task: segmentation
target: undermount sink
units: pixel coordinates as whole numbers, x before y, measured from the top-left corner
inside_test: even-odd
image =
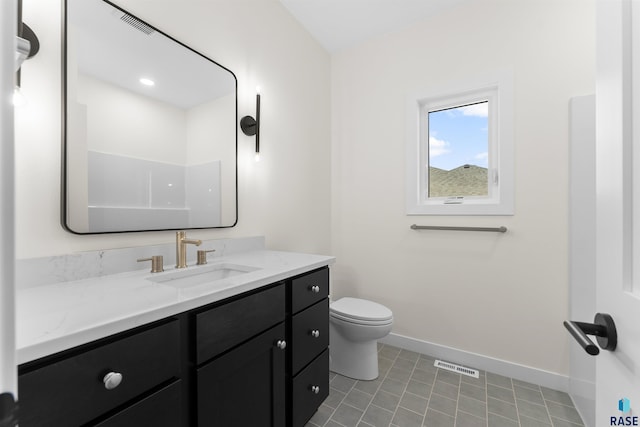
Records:
[[[225,263],[221,263],[200,267],[191,267],[171,272],[158,274],[157,276],[148,277],[147,280],[158,283],[179,288],[209,284],[226,279],[258,270],[258,268],[244,265]]]

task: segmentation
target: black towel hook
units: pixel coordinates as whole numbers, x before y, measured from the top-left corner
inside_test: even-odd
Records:
[[[594,356],[599,354],[600,349],[587,337],[587,334],[596,336],[598,344],[603,350],[615,351],[617,344],[617,332],[614,321],[609,314],[597,313],[594,318],[594,324],[574,321],[563,321],[566,328],[587,353]]]

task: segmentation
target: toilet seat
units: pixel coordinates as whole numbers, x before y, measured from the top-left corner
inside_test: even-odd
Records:
[[[393,315],[391,310],[380,304],[370,301],[362,299],[348,297],[344,297],[334,302],[330,306],[330,313],[331,317],[345,321],[350,323],[375,326],[387,325],[393,322]]]
[[[355,325],[366,326],[385,326],[393,324],[393,319],[383,320],[379,321],[373,320],[359,320],[350,318],[347,316],[342,316],[338,314],[334,313],[330,313],[330,317],[333,319]]]

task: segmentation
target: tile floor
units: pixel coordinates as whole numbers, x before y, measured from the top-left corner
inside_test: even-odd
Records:
[[[568,394],[529,383],[481,371],[479,379],[436,368],[432,357],[385,345],[378,345],[380,377],[372,381],[358,381],[332,373],[330,379],[330,395],[305,427],[422,427],[573,427],[584,425]]]

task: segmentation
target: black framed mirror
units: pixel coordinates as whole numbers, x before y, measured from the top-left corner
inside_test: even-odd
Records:
[[[63,119],[62,224],[70,233],[85,234],[202,228],[233,227],[237,221],[237,80],[233,72],[106,0],[66,0],[64,4],[63,49]]]

